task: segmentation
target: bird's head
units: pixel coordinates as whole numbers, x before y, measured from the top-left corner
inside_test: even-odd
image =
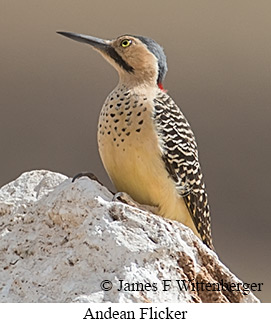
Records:
[[[90,36],[68,32],[58,32],[58,33],[71,39],[91,45],[96,50],[101,53],[104,58],[118,71],[121,82],[133,86],[142,85],[151,86],[156,85],[163,89],[163,85],[162,84],[166,74],[167,70],[166,56],[165,55],[162,47],[152,39],[146,37],[140,36],[124,35],[112,40],[105,40]]]

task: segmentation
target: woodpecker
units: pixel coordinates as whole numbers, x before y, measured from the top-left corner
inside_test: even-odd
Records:
[[[98,125],[98,142],[99,152],[104,166],[110,178],[119,192],[125,192],[138,203],[156,208],[158,214],[163,217],[178,221],[189,227],[209,248],[213,249],[209,207],[207,195],[199,161],[197,145],[194,134],[187,120],[181,110],[163,88],[163,83],[167,70],[166,57],[162,47],[153,40],[147,37],[130,35],[124,35],[112,40],[106,40],[86,35],[68,32],[57,32],[60,34],[74,40],[88,44],[102,55],[117,71],[119,75],[119,82],[115,89],[109,94],[101,110]]]

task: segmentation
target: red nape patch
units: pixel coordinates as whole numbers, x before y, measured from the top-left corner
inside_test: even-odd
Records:
[[[162,83],[158,83],[158,86],[162,91],[167,92],[167,90],[165,90]]]

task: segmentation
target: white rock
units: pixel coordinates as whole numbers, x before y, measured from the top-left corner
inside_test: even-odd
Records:
[[[177,280],[196,280],[203,283],[215,283],[221,280],[232,283],[241,283],[218,259],[216,254],[203,245],[199,239],[195,237],[191,230],[174,221],[169,221],[157,216],[118,202],[112,202],[112,194],[104,187],[97,182],[84,177],[72,183],[70,179],[63,175],[47,171],[33,171],[22,174],[19,178],[0,189],[0,232],[1,240],[0,265],[0,302],[7,302],[259,302],[252,292],[244,296],[242,292],[212,291],[179,291]],[[112,290],[103,291],[100,283],[105,280],[112,282]],[[121,279],[129,285],[130,291],[118,291]],[[171,288],[167,291],[163,291],[163,280],[171,280]],[[136,291],[131,290],[132,283],[138,287]],[[141,291],[142,284],[146,287]]]

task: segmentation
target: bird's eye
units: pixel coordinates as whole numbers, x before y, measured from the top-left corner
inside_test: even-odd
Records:
[[[121,43],[121,45],[124,49],[125,48],[129,47],[132,43],[132,41],[128,39],[124,39]]]

